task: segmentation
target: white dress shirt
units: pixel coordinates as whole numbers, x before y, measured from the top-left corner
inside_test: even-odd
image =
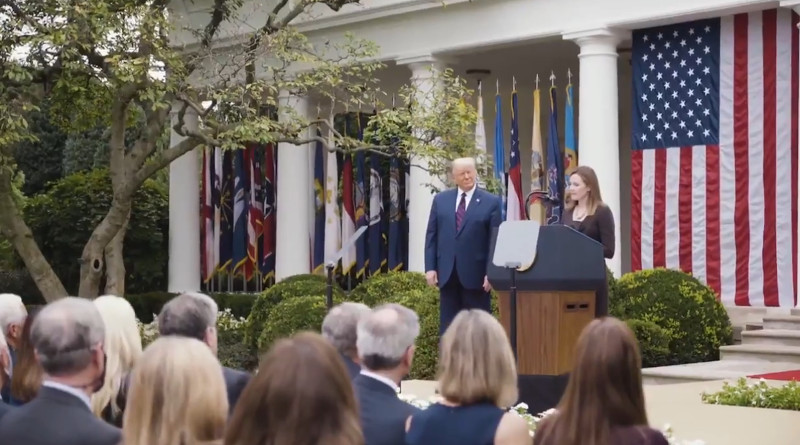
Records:
[[[362,368],[360,374],[374,379],[379,381],[391,387],[394,392],[399,392],[399,388],[397,384],[389,378],[379,375],[368,370]]]
[[[52,388],[73,395],[78,398],[85,403],[87,407],[91,410],[91,402],[89,396],[84,392],[76,388],[56,382],[46,380],[42,382],[42,386]]]
[[[477,187],[477,183],[471,189],[467,191],[457,188],[457,197],[455,207],[456,212],[458,211],[458,207],[460,203],[462,194],[466,192],[465,203],[465,212],[468,207],[472,198]]]

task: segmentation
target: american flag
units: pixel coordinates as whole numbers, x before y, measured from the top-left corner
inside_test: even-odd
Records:
[[[522,194],[521,183],[521,172],[519,142],[518,117],[518,97],[515,89],[512,93],[511,126],[511,139],[510,162],[508,174],[508,182],[506,206],[506,220],[510,221],[521,220],[525,219],[525,213]]]
[[[794,307],[796,301],[798,100],[798,16],[788,9],[772,10],[635,31],[632,54],[634,93],[632,173],[632,266],[634,270],[663,267],[686,270],[714,289],[726,305]]]

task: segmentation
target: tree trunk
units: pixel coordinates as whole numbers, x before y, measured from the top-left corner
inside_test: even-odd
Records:
[[[31,231],[25,222],[13,198],[11,181],[12,182],[11,172],[8,166],[0,166],[0,231],[13,245],[15,249],[22,259],[31,277],[47,302],[51,302],[67,296],[67,291],[58,277],[55,273],[42,253],[34,239]]]
[[[124,257],[123,255],[124,241],[130,219],[130,211],[129,211],[122,226],[112,240],[106,247],[104,252],[106,265],[106,277],[105,294],[109,295],[124,296],[125,290],[125,283],[126,269],[123,261]]]
[[[108,213],[92,233],[84,248],[81,259],[79,296],[86,298],[94,298],[98,296],[100,284],[105,269],[104,258],[105,249],[127,221],[131,206],[130,197],[119,198],[115,195]]]

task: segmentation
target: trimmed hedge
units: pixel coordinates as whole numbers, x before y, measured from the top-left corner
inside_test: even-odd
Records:
[[[322,323],[327,312],[326,299],[324,295],[307,295],[288,298],[275,305],[257,341],[258,350],[263,351],[267,350],[273,343],[279,339],[291,336],[296,332],[308,330],[317,332],[321,331]],[[344,300],[340,295],[334,295],[334,304],[339,304]]]
[[[251,347],[261,347],[261,338],[274,307],[281,302],[289,298],[305,296],[322,296],[324,301],[327,285],[325,277],[311,274],[302,274],[289,277],[272,286],[256,298],[249,313],[244,329],[244,342]],[[333,283],[334,301],[344,301],[344,292],[338,284]]]
[[[669,338],[669,356],[663,360],[663,365],[682,364],[715,360],[719,358],[719,346],[732,343],[732,327],[725,308],[718,300],[713,290],[690,275],[680,271],[664,269],[653,269],[640,271],[624,275],[617,282],[609,304],[611,314],[624,320],[636,319],[656,325],[665,331]],[[643,354],[652,354],[645,350]],[[652,328],[648,332],[653,333]],[[657,351],[652,355],[658,355]]]
[[[363,303],[371,307],[387,302],[396,302],[410,292],[415,292],[424,289],[433,289],[427,283],[425,275],[421,273],[409,272],[392,272],[373,276],[359,284],[349,295],[348,300]]]
[[[670,337],[670,333],[656,324],[650,321],[644,321],[636,319],[630,319],[625,321],[633,332],[639,344],[643,368],[663,366],[669,363],[670,349],[669,351]]]
[[[125,297],[133,307],[138,319],[145,323],[149,323],[153,321],[155,315],[159,314],[164,304],[179,294],[166,292],[150,292],[139,294],[128,294]],[[229,294],[225,293],[211,293],[210,295],[217,303],[220,310],[226,309],[230,309],[232,314],[236,317],[248,317],[257,298],[257,294],[233,293]]]

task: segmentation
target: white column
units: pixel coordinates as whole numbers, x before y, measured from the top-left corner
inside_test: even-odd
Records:
[[[311,144],[297,145],[281,142],[278,146],[276,216],[277,222],[276,233],[276,280],[279,281],[287,277],[310,272],[310,245],[308,223],[310,208],[310,196],[308,190],[312,185],[308,170],[310,149]],[[293,108],[298,115],[307,118],[311,115],[308,97],[291,96],[282,91],[279,98],[280,104],[279,119],[288,119],[287,107]],[[299,137],[306,137],[305,133]]]
[[[433,194],[429,184],[437,184],[438,180],[430,175],[427,170],[427,161],[420,157],[412,157],[409,175],[410,182],[407,187],[409,198],[408,214],[409,222],[409,260],[408,271],[425,272],[424,256],[425,240],[428,219],[433,199]],[[430,94],[437,86],[437,79],[436,74],[444,70],[444,63],[429,55],[415,57],[398,60],[397,63],[407,65],[411,72],[411,83],[418,90],[417,99],[420,106],[426,108],[432,106]]]
[[[607,261],[607,265],[616,276],[621,275],[621,258],[620,219],[621,215],[620,196],[619,140],[617,46],[626,35],[618,31],[605,28],[591,30],[564,34],[564,39],[575,41],[580,46],[579,61],[579,105],[578,128],[579,140],[586,144],[587,149],[580,151],[579,164],[592,167],[597,174],[604,202],[609,206],[615,218],[615,232],[616,244],[614,257]]]
[[[168,274],[168,291],[177,293],[199,291],[201,280],[200,244],[200,171],[199,150],[194,149],[172,162],[169,167],[169,251]],[[187,110],[184,116],[184,125],[189,129],[196,130],[198,126],[198,115],[192,110]],[[172,130],[169,145],[174,146],[186,139]],[[178,120],[178,106],[173,106],[172,121],[173,126]]]
[[[787,0],[780,3],[781,7],[791,8],[798,14],[800,14],[800,0]],[[796,307],[800,309],[800,292],[796,288],[796,298],[797,302]],[[798,277],[800,277],[800,261],[795,265],[798,271]],[[800,225],[798,225],[796,237],[797,235],[800,240]],[[798,243],[798,250],[797,255],[800,260],[800,244]],[[800,209],[800,193],[798,193],[798,209]],[[800,24],[798,24],[798,28],[800,28]],[[800,185],[800,180],[798,182]]]

